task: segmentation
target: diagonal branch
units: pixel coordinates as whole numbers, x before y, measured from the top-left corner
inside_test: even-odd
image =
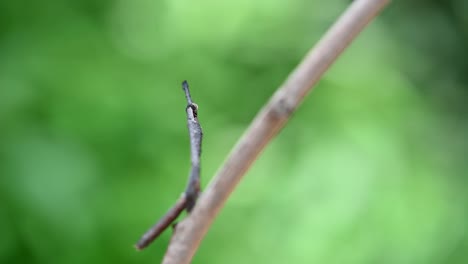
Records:
[[[308,54],[297,68],[293,71],[285,82],[276,92],[270,100],[257,115],[247,130],[233,149],[222,167],[201,196],[189,216],[178,224],[162,264],[186,264],[190,262],[204,236],[207,232],[215,217],[223,206],[229,196],[243,176],[273,137],[278,133],[312,87],[335,60],[359,33],[383,8],[390,0],[355,0],[324,36]]]
[[[169,211],[153,226],[142,236],[135,246],[136,250],[141,250],[145,248],[151,244],[157,237],[172,224],[187,206],[187,202],[186,195],[182,194],[173,207],[169,209]]]

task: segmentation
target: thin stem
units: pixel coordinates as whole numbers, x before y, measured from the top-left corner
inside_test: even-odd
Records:
[[[171,224],[181,213],[186,207],[187,203],[186,195],[182,194],[180,198],[179,198],[174,206],[152,227],[142,236],[135,246],[136,250],[141,250],[145,248],[153,242],[164,230],[168,228]]]
[[[390,0],[354,0],[350,6],[309,53],[257,115],[249,127],[233,149],[223,165],[201,196],[196,206],[188,217],[179,223],[163,260],[163,264],[186,264],[190,262],[205,234],[229,196],[234,189],[264,148],[281,129],[306,95],[329,67],[359,33],[383,8]]]
[[[201,149],[202,139],[203,135],[201,127],[198,121],[198,106],[194,104],[191,98],[189,88],[187,81],[184,81],[182,84],[183,90],[185,91],[187,102],[186,113],[187,111],[187,122],[189,133],[190,141],[191,165],[191,169],[185,193],[187,197],[187,211],[190,212],[194,207],[200,192],[200,163]]]
[[[141,250],[148,246],[150,244],[166,229],[174,222],[185,208],[189,213],[194,207],[200,192],[200,156],[201,154],[202,130],[197,118],[198,114],[198,106],[192,101],[187,81],[183,81],[182,85],[187,101],[186,114],[187,112],[187,121],[190,139],[191,159],[191,168],[188,183],[185,191],[181,196],[173,207],[152,227],[142,236],[135,246],[136,249]],[[176,230],[174,223],[174,234]]]
[[[190,93],[188,83],[185,79],[182,83],[182,89],[184,90],[187,102],[188,105],[192,105],[193,104]]]

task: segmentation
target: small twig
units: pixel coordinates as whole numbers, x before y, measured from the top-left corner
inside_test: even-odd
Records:
[[[166,229],[172,224],[186,207],[187,203],[186,195],[183,193],[176,203],[161,219],[142,236],[135,246],[136,250],[141,250],[145,248],[149,245]]]
[[[187,81],[183,81],[182,86],[185,93],[187,104],[186,110],[188,127],[190,140],[191,166],[188,183],[185,191],[173,207],[152,227],[145,233],[135,246],[136,249],[141,250],[148,246],[166,229],[174,222],[184,209],[185,209],[190,213],[196,203],[200,190],[200,160],[202,136],[203,136],[201,127],[198,121],[198,106],[192,101]],[[176,224],[173,224],[175,235],[176,227],[175,229]]]
[[[355,0],[324,36],[291,74],[283,85],[277,91],[270,100],[257,115],[247,130],[230,153],[227,159],[214,178],[201,196],[196,206],[188,217],[179,223],[163,260],[163,264],[186,264],[190,262],[200,243],[214,219],[238,183],[265,147],[285,124],[306,95],[329,67],[342,52],[368,23],[379,13],[390,0]]]
[[[190,212],[195,205],[197,199],[200,192],[200,163],[201,149],[202,139],[203,135],[201,127],[198,121],[198,106],[194,103],[192,101],[187,81],[184,81],[182,84],[186,97],[187,101],[187,106],[186,110],[187,114],[187,123],[189,132],[190,140],[191,164],[191,169],[189,178],[185,193],[187,197],[187,211]]]

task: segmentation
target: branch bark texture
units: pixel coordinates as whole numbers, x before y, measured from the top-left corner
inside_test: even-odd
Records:
[[[186,264],[190,262],[198,247],[213,221],[231,193],[261,152],[274,136],[279,132],[307,94],[328,68],[359,33],[383,8],[390,0],[355,0],[297,67],[257,115],[249,127],[237,143],[222,166],[206,189],[199,198],[190,215],[178,224],[163,261],[163,264]]]

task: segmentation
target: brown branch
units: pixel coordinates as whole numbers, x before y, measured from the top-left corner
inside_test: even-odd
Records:
[[[179,199],[173,207],[152,227],[142,236],[135,246],[136,250],[141,250],[145,248],[149,245],[166,229],[170,226],[187,206],[187,200],[184,192]]]
[[[258,114],[231,152],[224,164],[199,199],[196,205],[189,216],[179,223],[163,260],[163,264],[186,264],[190,262],[205,234],[216,216],[237,184],[268,143],[281,129],[306,95],[327,69],[358,34],[380,11],[390,0],[355,0],[304,59]]]

